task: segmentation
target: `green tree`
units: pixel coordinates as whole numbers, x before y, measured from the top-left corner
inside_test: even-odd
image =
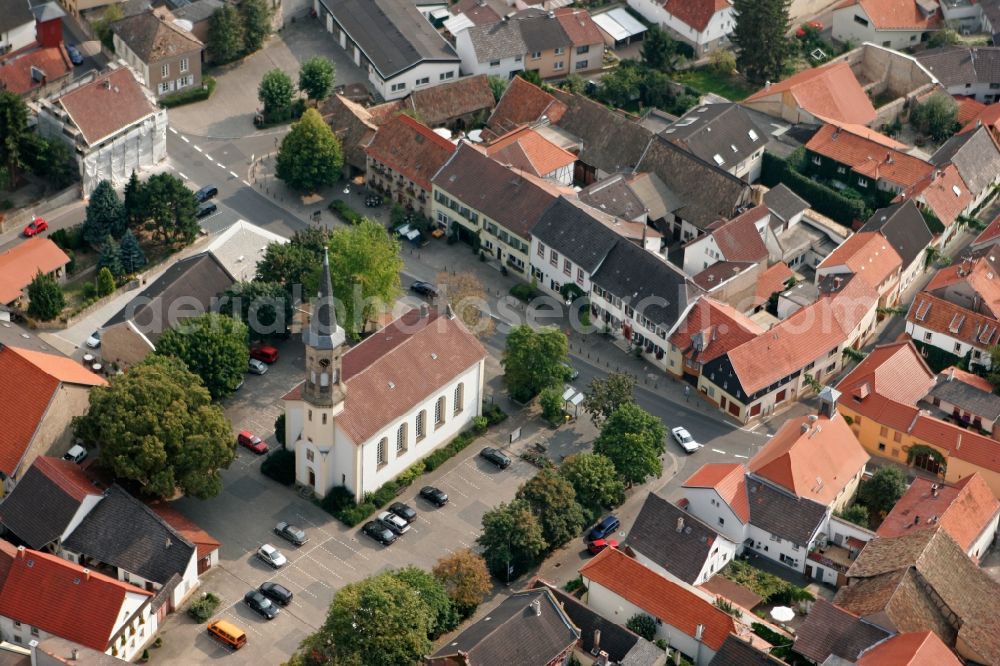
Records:
[[[709,68],[715,73],[720,76],[732,76],[736,70],[736,56],[731,50],[719,48],[713,51],[709,55]]]
[[[332,185],[340,178],[343,164],[343,154],[340,142],[316,109],[307,109],[300,120],[293,124],[290,132],[283,138],[276,161],[276,175],[294,189],[306,192],[314,192],[322,187]]]
[[[602,454],[609,458],[624,481],[630,485],[643,482],[650,476],[659,476],[662,472],[662,463],[660,457],[664,452],[666,429],[660,420],[646,412],[634,403],[626,403],[613,412],[604,423],[594,445],[594,453]]]
[[[588,522],[594,519],[605,510],[620,505],[624,500],[624,485],[612,461],[604,455],[587,452],[573,455],[565,459],[560,468],[560,473],[574,488],[577,500],[587,514]]]
[[[881,516],[887,514],[906,491],[908,485],[906,475],[899,469],[895,467],[882,467],[875,471],[870,479],[862,482],[859,486],[857,496],[858,501],[867,507],[871,516]]]
[[[60,314],[65,307],[65,298],[61,288],[54,278],[39,271],[28,286],[27,291],[29,302],[27,311],[29,316],[42,321],[50,321]]]
[[[108,295],[114,292],[116,288],[115,278],[112,272],[108,266],[102,266],[98,272],[97,279],[97,295],[101,297]]]
[[[150,177],[142,188],[146,207],[146,229],[158,234],[163,241],[180,241],[187,243],[195,238],[200,228],[196,216],[198,204],[193,192],[177,177],[169,173],[158,173]]]
[[[843,510],[839,515],[841,518],[866,529],[870,527],[868,507],[858,504],[854,504]]]
[[[547,468],[539,471],[535,476],[520,487],[516,495],[517,499],[524,500],[538,519],[543,537],[551,550],[560,547],[579,535],[587,520],[581,507],[577,502],[574,488],[570,482],[552,469]]]
[[[431,573],[441,582],[460,615],[467,618],[488,595],[492,588],[485,560],[470,549],[463,549],[444,556],[438,560]]]
[[[665,73],[671,73],[675,72],[684,59],[679,50],[677,41],[672,38],[663,30],[656,26],[649,28],[643,38],[642,45],[640,50],[643,60],[648,66]]]
[[[330,239],[329,256],[334,298],[342,305],[343,316],[337,319],[350,337],[357,337],[363,331],[369,322],[375,321],[380,311],[387,311],[395,302],[401,292],[399,274],[403,267],[399,242],[380,224],[364,218],[359,224],[334,231]]]
[[[55,190],[61,189],[67,186],[79,177],[79,169],[72,152],[67,145],[60,139],[43,137],[35,132],[28,132],[23,135],[21,150],[24,160],[24,165],[30,169],[33,174],[46,181],[46,186]]]
[[[178,489],[195,498],[206,499],[217,495],[222,489],[220,470],[228,467],[235,457],[235,444],[231,425],[219,407],[212,404],[209,394],[197,376],[186,369],[180,360],[153,354],[124,374],[115,376],[108,387],[96,387],[90,391],[88,413],[73,420],[74,431],[85,443],[101,446],[100,457],[102,464],[118,477],[134,481],[151,497],[171,498]]]
[[[585,79],[579,75],[575,74],[571,74],[558,84],[560,88],[574,94],[581,95],[585,93],[587,86]]]
[[[300,67],[298,87],[300,91],[306,94],[309,99],[316,102],[322,101],[329,97],[333,88],[335,76],[335,65],[328,59],[321,56],[314,56],[304,61]]]
[[[502,361],[506,386],[512,398],[520,402],[526,402],[546,388],[559,385],[565,379],[565,368],[563,364],[568,362],[568,341],[565,334],[557,328],[549,327],[536,331],[526,325],[520,325],[511,330],[507,337],[504,355]]]
[[[110,51],[114,51],[112,24],[124,18],[124,12],[118,4],[111,4],[105,8],[100,18],[95,21],[92,26],[96,35],[104,47]]]
[[[329,239],[325,230],[318,228],[311,228],[305,232],[296,232],[288,243],[272,243],[267,246],[264,256],[257,266],[256,282],[276,282],[282,284],[290,298],[297,302],[303,297],[307,298],[317,293],[319,276],[322,265],[323,249]],[[308,236],[321,235],[324,239],[317,251]]]
[[[83,227],[83,235],[85,240],[92,245],[96,246],[105,242],[106,237],[120,238],[126,229],[125,212],[123,204],[109,180],[102,180],[95,188],[86,207],[86,215]]]
[[[246,324],[251,339],[260,340],[270,336],[284,334],[292,320],[293,312],[293,304],[283,285],[277,282],[243,281],[234,284],[224,295],[220,302],[219,312],[226,315],[235,316]]]
[[[592,380],[588,388],[583,405],[584,409],[589,415],[595,426],[600,427],[614,411],[624,404],[634,402],[635,377],[626,373],[617,372],[608,374],[605,378],[596,378]]]
[[[518,72],[517,76],[536,86],[541,87],[542,83],[540,75],[537,70],[524,70]]]
[[[453,629],[458,623],[458,619],[453,603],[442,582],[429,572],[412,565],[392,571],[391,575],[398,580],[417,592],[418,596],[424,603],[427,608],[427,617],[428,637],[433,639]]]
[[[961,40],[960,35],[953,29],[949,27],[945,27],[932,33],[927,42],[927,48],[934,48],[951,45],[959,44]]]
[[[617,67],[601,77],[597,95],[603,102],[618,108],[634,108],[641,98],[640,87],[644,79],[645,71],[641,64],[634,60],[622,60]]]
[[[539,397],[539,403],[542,410],[542,417],[551,423],[556,424],[561,424],[564,416],[564,402],[562,398],[562,390],[557,387],[550,387],[542,390]]]
[[[258,99],[263,103],[263,112],[268,121],[275,122],[286,120],[291,117],[291,110],[294,93],[294,87],[291,79],[283,70],[276,68],[269,71],[263,76],[258,88]]]
[[[244,46],[244,53],[253,53],[260,49],[271,33],[271,10],[263,0],[241,0],[238,6],[239,15],[243,26]]]
[[[144,185],[139,179],[134,169],[124,190],[123,205],[123,210],[128,228],[137,230],[141,229],[146,219],[148,207],[148,199]]]
[[[156,354],[175,357],[183,362],[190,371],[199,377],[214,400],[230,395],[243,380],[249,362],[248,329],[242,321],[227,315],[212,313],[207,313],[196,317],[185,319],[164,332],[157,344]]]
[[[957,120],[958,112],[958,105],[952,97],[939,91],[923,102],[915,102],[909,113],[909,122],[916,131],[929,136],[936,141],[944,141],[958,131],[961,127]]]
[[[18,173],[23,165],[23,156],[21,150],[25,136],[28,132],[27,122],[28,118],[27,108],[23,100],[17,95],[8,91],[1,91],[0,96],[0,162],[6,170],[9,182],[0,183],[0,189],[13,189],[14,184],[17,180]]]
[[[654,618],[647,614],[640,613],[632,616],[626,621],[626,627],[648,641],[652,641],[656,633],[656,622]]]
[[[114,239],[111,234],[107,234],[102,244],[98,261],[98,267],[102,269],[107,268],[113,277],[118,277],[124,275],[124,270],[121,255],[120,245]]]
[[[121,263],[125,275],[131,275],[137,273],[146,263],[146,258],[144,253],[136,238],[130,229],[127,229],[121,239],[120,248]]]
[[[761,85],[766,81],[776,81],[781,78],[787,58],[792,54],[793,49],[787,37],[789,22],[789,12],[790,0],[733,0],[733,10],[736,17],[735,25],[730,37],[737,54],[737,64],[748,80]]]
[[[548,545],[543,535],[542,528],[526,501],[516,499],[509,504],[504,503],[485,513],[482,519],[483,530],[476,542],[483,547],[483,556],[492,574],[502,580],[510,580],[511,576],[519,575],[536,563],[540,555],[546,551]]]
[[[239,58],[245,51],[245,34],[243,25],[240,15],[233,5],[225,3],[213,13],[210,23],[207,43],[207,47],[212,60],[217,64],[224,64]]]
[[[488,80],[495,102],[499,102],[509,83],[508,79],[500,76],[490,75]]]

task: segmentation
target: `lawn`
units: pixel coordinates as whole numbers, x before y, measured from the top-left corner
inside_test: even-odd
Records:
[[[740,101],[753,93],[756,89],[737,77],[719,74],[707,68],[695,68],[676,73],[672,76],[677,82],[682,83],[703,93],[714,93],[735,102]]]

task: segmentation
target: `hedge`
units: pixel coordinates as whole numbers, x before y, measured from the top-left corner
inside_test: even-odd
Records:
[[[864,221],[870,216],[870,212],[863,200],[847,198],[831,188],[821,184],[797,172],[784,159],[765,152],[763,158],[760,182],[768,187],[774,187],[781,182],[807,201],[814,210],[850,228],[856,220]]]
[[[295,453],[289,449],[280,448],[271,452],[261,465],[261,473],[284,485],[289,486],[295,482]]]
[[[359,224],[365,217],[358,213],[353,209],[344,201],[340,199],[334,199],[329,205],[329,209],[337,214],[347,223],[351,225]]]
[[[215,613],[221,601],[219,597],[214,594],[209,592],[202,597],[192,602],[188,607],[187,612],[190,617],[199,623],[204,623]]]
[[[733,560],[720,571],[722,576],[748,589],[763,598],[764,603],[771,604],[787,604],[792,602],[813,600],[814,598],[809,592],[786,581],[772,574],[757,568],[742,560]]]
[[[504,421],[508,416],[499,406],[494,403],[490,403],[484,400],[482,406],[482,414],[487,420],[487,424],[490,426],[496,425]]]
[[[179,106],[208,99],[213,93],[217,82],[211,76],[203,76],[203,82],[202,86],[164,97],[159,100],[159,104],[165,108],[170,108]]]
[[[528,302],[538,295],[538,289],[529,284],[523,283],[519,283],[510,288],[510,294],[516,298],[525,302]]]

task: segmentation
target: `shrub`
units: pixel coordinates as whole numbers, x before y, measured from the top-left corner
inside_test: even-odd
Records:
[[[626,623],[626,627],[630,630],[642,637],[648,641],[652,641],[656,632],[656,621],[651,615],[639,613],[629,618]]]
[[[336,486],[329,491],[320,502],[321,507],[329,513],[334,515],[341,510],[354,504],[354,495],[343,486]]]
[[[812,600],[813,596],[805,590],[783,580],[772,574],[756,568],[743,560],[733,560],[720,572],[723,576],[749,589],[763,598],[764,602],[770,604],[783,604],[798,601]]]
[[[525,302],[528,302],[538,295],[538,290],[530,284],[523,283],[519,283],[510,288],[510,294],[516,298]]]
[[[171,108],[191,103],[208,99],[213,93],[216,85],[214,78],[207,76],[203,76],[202,86],[164,97],[159,100],[160,105],[165,108]]]
[[[482,411],[484,416],[487,420],[490,426],[496,425],[502,422],[507,418],[507,414],[497,405],[494,403],[488,403],[484,400]]]
[[[81,250],[85,245],[82,230],[82,224],[71,227],[57,230],[52,232],[49,237],[57,246],[64,250]]]
[[[284,447],[285,443],[285,422],[286,418],[284,413],[281,413],[276,419],[274,424],[275,434],[278,443]]]
[[[543,390],[539,398],[543,418],[553,424],[559,423],[562,419],[564,411],[563,409],[562,390],[554,387]]]
[[[583,587],[582,577],[579,576],[567,582],[564,586],[565,591],[572,594],[575,591]]]
[[[209,592],[199,599],[192,602],[188,607],[187,612],[192,619],[199,623],[207,622],[216,611],[220,603],[220,598],[213,593]]]
[[[338,215],[347,223],[353,225],[359,224],[365,217],[354,210],[344,201],[340,199],[334,199],[329,205],[329,209]]]
[[[261,473],[284,485],[289,486],[295,482],[295,456],[294,452],[283,448],[279,448],[271,452],[261,465]]]
[[[477,434],[481,434],[485,433],[489,426],[489,420],[484,416],[478,416],[473,418],[473,429]]]

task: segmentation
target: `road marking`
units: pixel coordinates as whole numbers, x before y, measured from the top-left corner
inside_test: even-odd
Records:
[[[251,187],[251,184],[246,180],[242,180],[241,182],[247,187]]]
[[[195,145],[193,147],[197,152],[201,153],[203,152],[201,148],[199,146]]]
[[[206,153],[205,154],[206,159],[210,161],[214,161],[214,160],[211,156]]]
[[[183,141],[186,143],[190,143],[190,140],[185,136],[181,136],[182,141]]]
[[[176,129],[172,127],[168,127],[169,131],[174,134],[178,134],[177,130]]]
[[[188,177],[183,173],[178,171],[178,175],[184,180],[188,180]]]
[[[234,171],[230,170],[230,172],[229,172],[233,178],[238,178],[238,174]]]
[[[718,453],[723,454],[727,453],[724,451],[716,448],[712,448],[712,451]]]
[[[748,456],[739,454],[734,454],[733,453],[734,457],[742,459],[748,459]]]
[[[225,165],[224,165],[220,162],[216,162],[216,166],[217,166],[220,168],[225,169]],[[211,159],[210,157],[209,159]]]

